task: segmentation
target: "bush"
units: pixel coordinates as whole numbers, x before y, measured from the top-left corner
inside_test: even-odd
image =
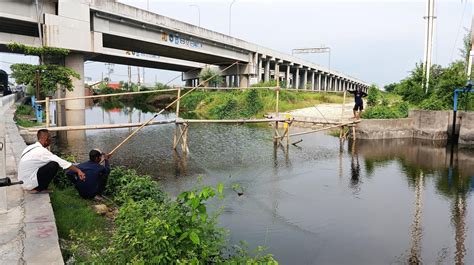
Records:
[[[31,116],[35,114],[34,111],[33,107],[29,105],[25,105],[21,104],[23,105],[17,105],[16,110],[16,114],[19,115],[26,115]]]
[[[183,108],[189,111],[194,111],[203,100],[207,97],[206,92],[200,91],[193,91],[193,92],[187,95],[180,100],[180,103]]]
[[[408,116],[409,104],[405,102],[391,107],[386,105],[379,105],[367,108],[362,114],[362,118],[369,119],[386,119],[405,118]]]
[[[245,104],[243,110],[242,108],[241,114],[245,117],[250,117],[257,114],[257,113],[263,109],[263,104],[258,92],[257,89],[251,89],[249,90],[244,92],[244,100]]]
[[[375,85],[371,85],[368,90],[367,103],[370,106],[374,106],[378,103],[380,95],[381,94],[377,86]]]
[[[141,176],[135,175],[131,175],[126,184],[122,185],[119,192],[115,194],[114,198],[117,203],[121,205],[130,200],[137,201],[143,200],[148,198],[153,200],[158,203],[164,201],[164,195],[161,190],[157,182],[152,180],[151,177],[142,175]]]

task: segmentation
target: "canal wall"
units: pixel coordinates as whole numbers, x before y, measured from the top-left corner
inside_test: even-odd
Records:
[[[0,110],[2,113],[8,109],[11,106],[20,98],[20,94],[18,93],[12,93],[12,94],[5,96],[0,97]]]
[[[400,119],[372,119],[362,120],[357,126],[356,137],[360,139],[385,139],[408,138],[442,141],[446,141],[450,138],[452,129],[452,111],[446,111],[410,110],[408,118]],[[470,145],[474,145],[474,113],[470,112],[458,112],[455,132],[459,137],[459,144]]]

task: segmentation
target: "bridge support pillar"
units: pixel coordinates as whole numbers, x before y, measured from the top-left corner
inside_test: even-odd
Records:
[[[279,80],[280,71],[279,69],[279,65],[276,61],[275,63],[274,78],[274,80]]]
[[[294,87],[295,89],[299,89],[300,87],[300,73],[299,68],[296,68],[294,83]]]
[[[318,76],[318,90],[321,91],[322,89],[321,90],[322,73],[319,73]]]
[[[262,80],[262,60],[257,54],[257,62],[258,60],[257,67],[257,82],[261,82]]]
[[[239,87],[239,77],[238,75],[234,75],[233,78],[233,86],[235,87]]]
[[[308,73],[308,70],[304,70],[304,76],[303,80],[302,89],[305,89],[306,91],[307,87]]]
[[[270,60],[266,60],[265,64],[264,75],[264,82],[268,82],[270,79]]]
[[[192,79],[189,79],[185,80],[185,86],[188,87],[192,87]]]
[[[239,75],[240,82],[239,83],[239,87],[244,88],[248,87],[249,85],[249,76],[244,74],[243,75]]]
[[[286,88],[290,88],[290,65],[287,65],[285,77],[286,79]]]
[[[73,91],[66,91],[66,97],[80,97],[85,95],[84,76],[84,56],[81,54],[70,54],[65,57],[65,66],[72,69],[80,75],[80,79],[72,78]],[[75,110],[85,109],[85,100],[81,99],[79,100],[66,100],[65,105],[66,109]]]
[[[311,73],[311,90],[315,90],[315,73],[313,70]]]

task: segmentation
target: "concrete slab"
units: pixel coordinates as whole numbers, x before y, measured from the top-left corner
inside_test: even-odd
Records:
[[[63,264],[62,256],[58,244],[58,236],[55,222],[35,222],[33,223],[25,223],[24,232],[25,230],[24,249],[24,254],[23,258],[27,264]]]
[[[7,212],[0,214],[0,264],[63,264],[63,261],[59,245],[57,232],[54,215],[48,194],[32,194],[26,193],[18,184],[17,186],[3,187],[7,192]],[[7,157],[6,168],[8,175],[13,181],[17,181],[17,166],[20,159],[20,156],[26,145],[21,137],[13,120],[14,109],[10,108],[0,115],[4,115],[5,120]]]
[[[25,204],[24,202],[25,216],[24,221],[25,223],[46,222],[55,222],[54,213],[51,206],[49,194],[33,194],[25,193],[24,198]]]

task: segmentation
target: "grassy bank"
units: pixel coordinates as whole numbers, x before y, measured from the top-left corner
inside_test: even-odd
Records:
[[[270,113],[275,111],[276,103],[276,93],[272,90],[261,88],[247,89],[243,91],[238,90],[226,91],[194,91],[181,100],[181,105],[184,110],[196,114],[200,117],[210,119],[226,119],[246,117],[246,118],[259,117],[266,113]],[[320,93],[296,91],[289,91],[281,90],[279,98],[279,110],[283,112],[296,109],[308,107],[323,103],[342,103],[343,99],[342,94],[328,93]]]
[[[91,201],[84,201],[68,183],[63,175],[55,181],[55,190],[51,196],[61,242],[61,246],[65,260],[72,264],[84,262],[98,264],[277,264],[270,254],[264,254],[260,247],[251,256],[243,246],[229,246],[226,231],[217,226],[218,213],[208,213],[207,202],[216,197],[222,197],[224,187],[220,184],[215,187],[207,186],[180,194],[175,200],[163,193],[158,183],[147,176],[139,175],[133,170],[118,167],[112,170],[107,187],[107,195],[112,199],[108,203],[110,208],[108,217],[101,216],[94,212]]]
[[[16,110],[14,116],[14,120],[19,126],[26,127],[33,127],[41,124],[35,121],[36,118],[34,113],[34,109],[29,105],[26,105],[22,104],[16,106]]]

